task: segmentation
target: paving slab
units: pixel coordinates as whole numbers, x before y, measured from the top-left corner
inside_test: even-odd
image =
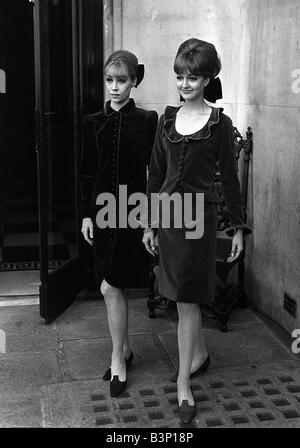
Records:
[[[110,364],[111,346],[111,342],[109,338],[96,338],[94,339],[62,341],[63,363],[67,381],[85,379],[101,378],[103,374]],[[133,335],[130,337],[131,345],[134,355],[134,359],[131,370],[133,375],[137,375],[147,372],[159,373],[164,372],[172,372],[174,367],[170,360],[159,339],[156,334],[146,334],[144,335]]]
[[[72,305],[65,313],[56,320],[59,336],[61,340],[85,339],[99,337],[109,337],[109,330],[107,320],[106,308],[103,303],[99,306],[86,306],[78,303],[74,306]],[[167,313],[163,312],[159,318],[155,319],[149,319],[147,312],[147,304],[142,300],[142,302],[134,300],[133,304],[130,300],[129,307],[129,334],[136,334],[155,333],[174,329],[174,323]]]
[[[181,427],[177,412],[176,384],[170,383],[169,379],[177,365],[177,313],[172,310],[158,310],[156,319],[148,319],[147,298],[134,297],[129,299],[130,313],[130,337],[134,358],[128,377],[128,388],[119,398],[110,398],[109,393],[109,383],[102,381],[102,376],[110,361],[111,345],[107,323],[104,300],[77,300],[54,324],[46,325],[39,315],[39,306],[0,307],[0,328],[5,330],[7,338],[7,352],[0,355],[0,427],[67,427],[120,428],[138,427],[153,428],[172,428]],[[197,405],[197,416],[191,424],[182,426],[203,428],[218,427],[230,428],[257,427],[300,427],[300,371],[299,356],[293,355],[289,346],[281,341],[269,327],[250,310],[236,309],[230,317],[228,333],[220,333],[217,320],[204,319],[204,332],[212,363],[207,373],[191,380]]]
[[[6,353],[15,353],[30,352],[47,351],[56,350],[58,343],[58,337],[55,323],[48,325],[45,324],[43,319],[39,316],[39,306],[33,305],[26,306],[4,307],[0,309],[0,329],[4,330],[6,337]]]
[[[225,334],[219,331],[210,329],[204,329],[204,335],[208,351],[211,357],[211,368],[215,370],[223,367],[252,365],[257,364],[267,363],[271,361],[279,361],[283,359],[292,359],[293,354],[277,340],[274,337],[264,325],[256,325],[241,327],[233,327],[231,331]],[[158,335],[162,343],[169,355],[173,363],[178,366],[178,347],[176,343],[176,334],[173,332],[165,332]]]
[[[39,292],[40,279],[38,270],[28,270],[24,271],[10,271],[0,272],[0,296],[8,296],[29,295],[38,294]],[[14,241],[14,247],[17,243]]]
[[[22,327],[25,331],[29,332],[33,331],[38,327],[46,329],[55,328],[55,324],[47,325],[45,324],[39,313],[39,306],[35,305],[24,306],[19,306],[9,307],[1,307],[0,314],[0,326],[6,325],[8,327],[17,328]]]
[[[77,303],[70,306],[56,321],[57,328],[60,340],[85,339],[99,337],[109,337],[109,330],[107,322],[106,312],[105,308],[97,305],[93,305],[87,306],[83,303],[79,304]]]
[[[63,371],[59,361],[59,354],[55,351],[50,352],[24,353],[0,354],[0,394],[7,392],[14,393],[14,392],[26,389],[33,389],[48,383],[55,383],[64,381]]]
[[[81,306],[101,306],[99,305],[103,304],[103,299],[102,299],[97,295],[96,295],[92,297],[90,295],[86,295],[82,294],[81,296],[80,293],[77,297],[77,299],[73,302],[72,307]]]
[[[44,404],[41,390],[36,388],[27,393],[21,392],[18,394],[9,394],[1,393],[0,420],[0,428],[34,428],[45,427],[46,425],[44,418]]]
[[[104,381],[79,381],[57,385],[53,384],[43,388],[43,393],[49,405],[45,407],[44,420],[47,427],[59,427],[140,428],[196,428],[227,427],[232,428],[255,427],[300,427],[300,375],[294,361],[288,363],[272,363],[265,367],[259,367],[255,372],[249,367],[234,369],[224,369],[216,375],[206,375],[200,379],[193,379],[192,387],[197,407],[197,414],[193,422],[188,425],[181,424],[178,415],[177,408],[176,385],[169,383],[166,374],[145,375],[131,378],[126,391],[119,398],[110,398],[108,386]]]

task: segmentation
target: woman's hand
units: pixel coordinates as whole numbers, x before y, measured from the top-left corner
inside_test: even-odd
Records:
[[[243,249],[243,230],[238,228],[232,240],[232,247],[230,255],[227,259],[227,262],[231,263],[232,262],[238,258]]]
[[[149,228],[144,231],[144,233],[142,241],[145,246],[146,250],[153,256],[155,256],[157,252],[156,252],[155,248],[154,239],[154,232],[153,230]]]
[[[85,217],[87,218],[83,218],[81,231],[83,235],[85,240],[92,246],[94,244],[93,239],[93,223],[91,218]]]

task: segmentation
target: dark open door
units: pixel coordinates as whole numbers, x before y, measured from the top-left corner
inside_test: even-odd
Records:
[[[85,84],[87,60],[85,48],[91,46],[86,36],[86,8],[91,8],[96,3],[79,0],[35,0],[34,5],[35,73],[36,91],[36,147],[38,166],[40,239],[40,314],[48,324],[65,310],[74,300],[80,291],[86,286],[88,279],[86,257],[82,253],[83,242],[80,232],[81,225],[78,168],[81,149],[81,132],[82,114],[94,111],[82,110],[82,104],[86,103],[87,89]],[[100,37],[96,48],[90,50],[99,56],[89,60],[93,67],[101,74],[102,58],[102,36],[99,32],[102,27],[102,4],[98,1],[97,10],[92,12],[100,20],[91,22],[98,28],[93,30]],[[98,109],[102,102],[102,89],[99,89],[99,79],[94,81],[98,95]]]

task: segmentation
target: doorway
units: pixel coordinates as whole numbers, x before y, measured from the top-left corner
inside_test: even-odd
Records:
[[[83,243],[81,232],[79,177],[79,165],[82,143],[82,119],[84,114],[94,112],[103,106],[102,80],[103,52],[102,22],[103,14],[102,2],[98,0],[39,0],[34,4],[35,83],[36,103],[35,117],[36,123],[36,145],[38,176],[39,245],[40,273],[40,313],[46,322],[51,322],[73,302],[79,293],[89,282],[89,267],[92,255]]]
[[[13,218],[4,218],[0,275],[14,276],[19,272],[34,274],[34,293],[39,294],[42,315],[48,322],[63,311],[73,300],[92,275],[91,253],[83,243],[80,231],[80,200],[78,167],[81,150],[81,125],[83,114],[97,112],[103,105],[102,67],[103,63],[103,6],[100,0],[37,0],[33,3],[26,0],[4,0],[1,4],[0,16],[5,25],[6,38],[1,39],[6,45],[0,68],[7,72],[7,91],[5,99],[5,113],[1,120],[1,128],[7,129],[1,154],[2,180],[1,214],[13,213]],[[17,87],[12,94],[13,79]],[[19,253],[14,245],[20,244]],[[14,78],[10,67],[14,68]],[[22,95],[27,99],[20,101]]]
[[[0,5],[0,68],[5,77],[5,84],[0,93],[1,115],[0,187],[0,296],[37,294],[39,281],[38,264],[39,259],[37,171],[35,149],[35,88],[34,67],[33,4],[25,0],[19,0],[12,2],[8,0],[1,0]]]

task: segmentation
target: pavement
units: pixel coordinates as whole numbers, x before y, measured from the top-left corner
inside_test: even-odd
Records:
[[[134,360],[128,375],[128,388],[121,396],[113,399],[109,395],[109,384],[100,379],[109,364],[111,346],[104,302],[100,299],[78,298],[66,312],[50,325],[46,325],[39,315],[39,307],[33,297],[15,302],[13,306],[8,306],[7,300],[0,305],[0,328],[7,335],[5,353],[0,353],[0,428],[133,428],[227,427],[231,428],[286,427],[300,427],[300,382],[299,355],[292,354],[290,337],[254,309],[235,309],[230,317],[228,333],[220,332],[218,323],[212,319],[204,318],[204,332],[212,362],[206,373],[191,380],[197,407],[197,415],[190,425],[181,425],[177,412],[176,385],[168,380],[178,365],[177,339],[176,330],[178,319],[176,310],[158,310],[156,319],[148,319],[147,298],[131,296],[129,300],[130,313],[129,326]]]

